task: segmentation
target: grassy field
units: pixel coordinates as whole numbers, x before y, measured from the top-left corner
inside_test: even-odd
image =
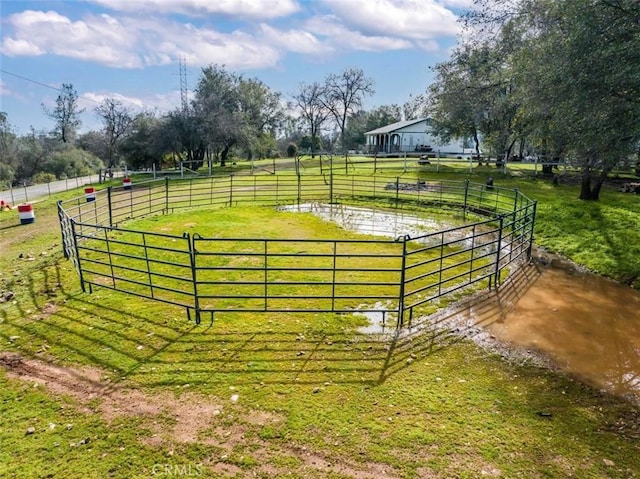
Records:
[[[486,477],[559,478],[631,478],[640,476],[640,411],[633,405],[590,388],[564,374],[526,361],[511,361],[453,335],[424,333],[388,338],[358,333],[367,320],[360,316],[323,314],[220,314],[212,325],[187,323],[184,310],[100,289],[84,295],[71,265],[61,257],[59,229],[53,199],[36,203],[36,224],[18,226],[17,213],[0,213],[0,289],[5,300],[0,306],[0,477],[122,478],[185,477],[414,478]],[[482,183],[489,175],[501,186],[517,187],[539,202],[536,240],[539,245],[566,256],[602,273],[640,287],[640,197],[606,188],[599,203],[579,202],[577,187],[562,181],[558,187],[540,178],[497,174],[494,168],[483,166],[468,170],[414,171],[417,177],[429,179],[471,179]],[[350,165],[358,174],[373,174],[368,169]]]

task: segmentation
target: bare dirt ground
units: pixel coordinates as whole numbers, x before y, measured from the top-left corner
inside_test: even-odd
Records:
[[[356,479],[394,479],[401,476],[394,474],[389,465],[374,463],[355,463],[342,458],[331,458],[320,451],[314,451],[304,445],[286,446],[269,443],[255,437],[247,438],[246,433],[250,427],[281,423],[284,418],[270,412],[242,409],[242,420],[229,424],[233,414],[225,408],[226,401],[219,398],[199,395],[186,392],[177,397],[172,392],[148,393],[119,384],[115,386],[105,379],[106,372],[94,367],[70,368],[36,359],[29,359],[15,353],[0,352],[0,363],[9,378],[41,386],[54,396],[72,398],[80,411],[87,413],[98,413],[109,423],[120,417],[133,417],[144,419],[140,429],[149,429],[153,434],[140,438],[143,443],[170,451],[174,444],[197,442],[214,446],[222,452],[218,455],[203,459],[203,465],[219,476],[234,476],[242,471],[239,467],[226,461],[229,455],[236,447],[250,444],[257,447],[252,455],[260,464],[257,472],[275,475],[290,472],[271,465],[268,459],[276,454],[297,459],[302,465],[296,473],[313,475],[325,472]],[[166,416],[172,419],[167,426]]]

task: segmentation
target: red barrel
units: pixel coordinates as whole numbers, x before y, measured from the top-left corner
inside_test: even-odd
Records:
[[[84,190],[86,201],[89,202],[95,201],[96,197],[95,188],[93,187],[86,187]]]
[[[35,222],[35,217],[33,205],[30,203],[26,203],[18,205],[18,211],[21,224],[27,224]]]
[[[123,185],[125,190],[131,189],[131,180],[128,176],[124,176],[126,177],[123,177]]]

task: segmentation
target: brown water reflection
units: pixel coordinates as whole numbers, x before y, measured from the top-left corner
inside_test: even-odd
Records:
[[[579,377],[586,382],[617,395],[640,401],[640,292],[595,275],[579,271],[568,262],[557,259],[527,266],[504,284],[498,292],[494,292],[480,302],[470,303],[449,314],[456,314],[456,324],[481,327],[499,340],[543,353],[560,367]]]

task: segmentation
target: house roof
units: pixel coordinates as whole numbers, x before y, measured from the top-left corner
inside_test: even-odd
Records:
[[[380,134],[391,133],[397,130],[425,121],[428,118],[421,118],[419,119],[407,120],[394,123],[366,132],[365,131],[365,135],[373,135]]]

